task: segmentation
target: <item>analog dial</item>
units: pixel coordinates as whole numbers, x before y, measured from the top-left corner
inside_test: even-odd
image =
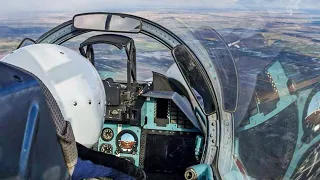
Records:
[[[108,128],[104,128],[102,132],[102,135],[101,136],[104,141],[109,141],[113,139],[114,135],[114,133],[112,129]]]
[[[113,148],[111,144],[107,144],[105,143],[100,146],[100,151],[107,154],[112,154],[112,152]]]
[[[135,153],[138,145],[138,140],[136,134],[135,134],[131,131],[123,131],[117,135],[116,143],[118,150],[122,153],[126,153],[130,154]]]

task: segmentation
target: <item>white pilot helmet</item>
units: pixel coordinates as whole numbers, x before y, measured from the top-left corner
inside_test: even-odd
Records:
[[[32,73],[40,79],[47,87],[55,99],[65,119],[70,122],[75,136],[76,141],[89,148],[93,146],[98,140],[103,126],[105,111],[105,104],[106,98],[103,84],[96,70],[88,60],[73,50],[58,45],[48,44],[34,44],[17,50],[3,58],[2,61],[21,68]]]

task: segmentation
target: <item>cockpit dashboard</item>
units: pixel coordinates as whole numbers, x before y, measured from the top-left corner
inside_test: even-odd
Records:
[[[192,122],[195,118],[191,110],[191,105],[185,96],[176,92],[172,85],[168,82],[171,81],[163,75],[153,72],[153,82],[149,82],[137,83],[133,92],[128,92],[125,83],[118,83],[109,78],[102,81],[105,87],[107,103],[105,119],[103,129],[97,145],[97,150],[109,154],[124,158],[138,166],[143,168],[148,173],[158,173],[172,174],[182,178],[186,168],[199,163],[199,159],[200,153],[195,153],[196,139],[202,138],[200,131]],[[175,87],[181,86],[177,83]]]

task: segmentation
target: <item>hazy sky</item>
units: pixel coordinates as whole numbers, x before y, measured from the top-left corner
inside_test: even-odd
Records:
[[[1,4],[0,8],[0,12],[10,12],[33,11],[75,11],[106,10],[116,8],[126,9],[131,8],[143,8],[147,10],[149,8],[208,8],[230,8],[234,7],[253,8],[258,8],[262,9],[267,8],[298,9],[303,9],[307,8],[316,9],[320,9],[320,0],[0,0]]]

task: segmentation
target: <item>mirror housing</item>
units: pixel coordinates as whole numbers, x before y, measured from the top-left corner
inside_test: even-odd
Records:
[[[77,29],[98,31],[111,32],[132,33],[138,33],[141,31],[142,25],[141,21],[137,19],[133,18],[128,15],[123,14],[107,13],[87,13],[83,14],[79,14],[74,16],[73,19],[73,27]]]

